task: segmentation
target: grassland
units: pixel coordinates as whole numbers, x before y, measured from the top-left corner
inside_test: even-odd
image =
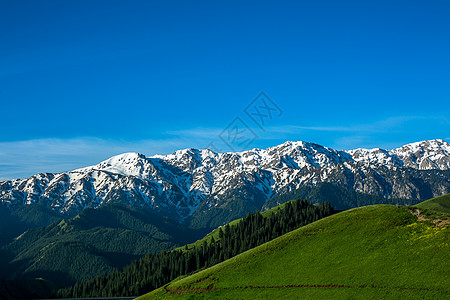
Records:
[[[426,209],[431,210],[442,213],[450,214],[450,194],[446,194],[448,195],[445,195],[430,199],[415,205],[415,207],[422,209]]]
[[[450,266],[448,255],[450,251],[450,231],[448,226],[439,227],[427,220],[421,220],[414,213],[414,208],[386,205],[374,205],[350,210],[331,216],[296,230],[217,265],[187,277],[179,278],[161,288],[139,298],[146,299],[286,299],[450,299],[450,280],[448,273]]]

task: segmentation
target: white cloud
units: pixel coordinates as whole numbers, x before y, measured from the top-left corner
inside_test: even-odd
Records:
[[[18,178],[26,178],[38,173],[48,172],[53,173],[62,172],[96,164],[115,155],[127,152],[137,152],[149,156],[157,154],[170,154],[177,150],[187,148],[198,148],[203,149],[207,147],[211,149],[215,147],[220,150],[231,151],[219,138],[220,129],[197,128],[186,130],[167,132],[163,139],[155,140],[145,140],[133,141],[104,139],[89,137],[66,139],[39,139],[20,141],[0,142],[0,181]],[[209,145],[213,142],[214,146]]]
[[[95,164],[112,156],[126,152],[138,152],[150,156],[156,154],[169,154],[179,149],[190,148],[208,148],[222,151],[234,151],[219,138],[222,128],[193,128],[185,130],[169,131],[159,139],[134,141],[104,139],[89,137],[66,139],[39,139],[23,141],[0,142],[0,180],[6,180],[16,178],[25,178],[41,172],[61,172]],[[338,149],[342,149],[382,147],[387,149],[397,147],[409,142],[414,142],[422,139],[439,138],[439,133],[444,132],[447,137],[449,120],[444,117],[399,116],[364,124],[329,126],[280,126],[268,127],[263,130],[259,128],[250,128],[259,136],[246,148],[275,146],[288,140],[300,140],[313,142]],[[427,126],[420,126],[425,122],[434,124],[432,133],[429,128],[419,132]],[[448,136],[445,140],[450,141]],[[243,149],[234,149],[238,151]]]
[[[170,153],[184,146],[180,140],[166,140],[162,141],[158,140],[126,141],[109,140],[89,137],[84,138],[62,139],[39,139],[22,141],[4,142],[0,142],[0,180],[29,177],[34,174],[42,172],[60,172],[95,164],[112,156],[126,152],[137,152],[149,155],[160,153]]]

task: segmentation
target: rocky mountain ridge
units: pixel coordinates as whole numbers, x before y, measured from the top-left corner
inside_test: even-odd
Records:
[[[181,221],[187,218],[218,209],[232,211],[238,202],[249,210],[260,209],[273,195],[294,190],[304,186],[314,186],[322,182],[330,182],[358,192],[382,196],[387,199],[401,198],[422,200],[450,192],[450,144],[438,139],[409,144],[392,150],[377,149],[360,149],[340,151],[309,142],[288,142],[265,149],[256,149],[235,153],[216,153],[210,150],[186,149],[177,151],[169,155],[157,155],[149,157],[136,153],[127,153],[115,156],[96,165],[58,174],[43,173],[27,178],[0,182],[0,204],[11,209],[24,205],[42,204],[66,216],[74,216],[88,206],[94,208],[110,203],[127,204],[156,211]]]

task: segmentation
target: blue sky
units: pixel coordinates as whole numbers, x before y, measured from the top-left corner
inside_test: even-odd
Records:
[[[222,151],[274,146],[289,140],[304,140],[339,149],[366,147],[394,148],[410,142],[438,138],[450,141],[450,1],[322,1],[3,1],[0,5],[0,180],[27,177],[39,172],[58,172],[94,164],[113,155],[133,151],[148,155],[169,153],[182,148],[205,148],[211,145]],[[230,130],[247,134],[239,143],[230,136]],[[255,99],[263,90],[270,99]]]

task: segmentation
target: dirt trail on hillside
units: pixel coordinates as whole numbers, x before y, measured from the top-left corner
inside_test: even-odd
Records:
[[[204,293],[212,291],[218,291],[252,289],[279,289],[302,288],[335,288],[358,289],[363,289],[367,288],[374,289],[384,289],[407,290],[411,290],[432,291],[448,293],[450,294],[450,291],[444,290],[435,289],[419,288],[395,287],[389,287],[367,286],[355,286],[333,285],[298,285],[276,286],[251,286],[231,288],[215,288],[213,283],[205,288],[193,288],[195,287],[187,288],[183,288],[173,289],[167,286],[163,287],[166,291],[172,294],[195,293]]]
[[[436,214],[433,218],[422,213],[423,212],[419,209],[415,209],[412,211],[410,211],[411,214],[417,217],[417,221],[422,222],[429,222],[433,223],[435,227],[449,227],[450,225],[450,217],[447,216],[443,214],[440,214],[436,213]]]

